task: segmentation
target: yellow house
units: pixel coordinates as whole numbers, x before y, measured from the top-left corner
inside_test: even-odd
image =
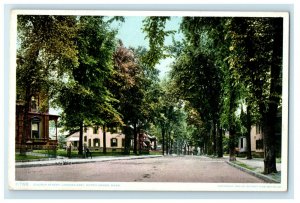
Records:
[[[97,151],[102,152],[103,150],[103,132],[102,128],[96,126],[94,127],[86,127],[84,128],[83,137],[83,145],[87,146],[91,151]],[[106,133],[106,148],[107,152],[121,152],[124,150],[125,142],[125,135],[121,133],[121,131],[117,128],[109,128]],[[77,150],[77,148],[79,145],[79,132],[75,132],[77,133],[72,134],[66,138],[67,146],[71,145],[73,150]]]
[[[263,137],[262,130],[260,125],[252,125],[250,134],[251,138],[251,151],[258,154],[263,154],[264,150],[263,149]],[[239,152],[247,152],[247,141],[245,136],[241,136],[239,139],[238,144]]]

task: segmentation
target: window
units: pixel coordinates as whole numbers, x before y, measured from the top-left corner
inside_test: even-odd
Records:
[[[93,130],[93,134],[97,134],[98,132],[98,127],[94,127]]]
[[[91,139],[89,139],[88,142],[88,146],[91,147]]]
[[[36,101],[31,101],[31,111],[35,112],[37,108]]]
[[[256,125],[256,134],[261,134],[261,126],[260,125]]]
[[[245,139],[241,138],[240,141],[241,143],[240,148],[243,148],[243,143],[244,145],[243,140]]]
[[[115,126],[111,127],[113,126],[109,127],[108,127],[107,131],[111,133],[117,133],[118,132],[118,128]]]
[[[118,126],[112,126],[108,127],[108,130],[107,131],[111,133],[121,133],[122,131],[120,127]]]
[[[84,142],[87,142],[87,136],[84,136]]]
[[[258,139],[260,140],[256,140],[256,149],[263,149],[263,139]]]
[[[100,139],[96,138],[95,138],[93,142],[94,143],[94,147],[100,147]]]
[[[117,139],[116,138],[112,138],[111,141],[111,147],[117,147]]]
[[[39,123],[40,125],[40,119],[37,117],[33,117],[31,123],[31,137],[34,139],[39,139],[40,137],[40,128]]]
[[[87,127],[84,127],[84,131],[86,134],[87,131]]]
[[[74,141],[74,147],[77,147],[78,145],[78,141]]]
[[[37,102],[33,96],[31,99],[31,110],[32,112],[36,112],[37,110]]]
[[[39,134],[39,123],[35,123],[33,122],[31,126],[32,138],[38,139],[40,137]]]

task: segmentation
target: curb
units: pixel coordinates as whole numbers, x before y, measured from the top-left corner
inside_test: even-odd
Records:
[[[263,180],[267,182],[268,183],[280,183],[280,182],[271,178],[267,176],[253,171],[246,168],[240,166],[236,164],[229,161],[226,161],[226,163],[238,169],[247,173]]]
[[[155,158],[162,157],[162,155],[152,155],[150,156],[146,156],[128,157],[121,157],[102,159],[92,159],[88,160],[76,159],[67,159],[59,161],[48,163],[31,163],[29,162],[20,164],[20,162],[18,162],[19,164],[14,166],[17,168],[21,168],[34,167],[48,166],[59,165],[65,165],[82,164],[87,163],[102,162],[120,160],[125,160],[138,159]]]

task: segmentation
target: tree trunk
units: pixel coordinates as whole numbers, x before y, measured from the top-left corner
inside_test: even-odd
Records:
[[[213,149],[213,155],[216,156],[217,156],[217,132],[216,128],[217,129],[216,125],[216,121],[214,119],[212,124],[213,126],[212,125],[213,129],[213,134],[212,132],[213,140],[213,146],[212,151]]]
[[[171,141],[170,144],[170,154],[174,153],[173,152],[173,141]]]
[[[264,152],[265,156],[264,161],[264,173],[267,174],[274,172],[277,173],[276,164],[276,138],[275,133],[277,110],[278,112],[278,106],[280,99],[278,95],[282,95],[282,84],[281,76],[282,60],[282,55],[283,33],[282,35],[283,29],[283,21],[278,19],[272,19],[271,22],[272,26],[274,29],[274,35],[273,48],[271,70],[271,75],[270,73],[271,80],[269,102],[269,107],[264,120]]]
[[[169,131],[165,134],[167,134],[166,147],[166,154],[169,155],[169,152],[170,148],[169,150],[170,136],[170,131]]]
[[[204,149],[203,150],[204,154],[208,155],[206,154],[208,154],[207,148],[207,144],[206,140],[203,144]]]
[[[230,96],[229,113],[228,117],[229,115],[228,121],[229,119],[229,161],[236,161],[236,157],[235,142],[235,133],[236,133],[234,120],[236,107],[236,103],[235,103],[237,98],[236,91],[237,93],[236,87],[233,86],[230,90]],[[234,80],[229,83],[234,84]]]
[[[169,142],[169,149],[168,153],[170,156],[172,149],[172,145],[171,134],[171,130],[169,133],[169,139],[168,137],[169,141],[168,144]]]
[[[273,126],[271,125],[273,124],[267,124],[264,128],[264,173],[267,174],[274,173],[272,172],[277,173],[276,164],[276,157],[275,142],[274,135],[275,135]],[[274,119],[269,119],[272,120]]]
[[[220,157],[218,158],[223,157],[223,132],[221,126],[220,128],[220,124],[218,124],[218,130],[217,139],[218,137],[217,142],[217,156]]]
[[[165,130],[166,129],[162,128],[162,155],[164,155],[165,149]]]
[[[81,155],[83,155],[83,122],[81,122],[80,125],[79,140],[78,154]]]
[[[134,151],[133,149],[134,153],[135,154],[137,155],[137,144],[138,140],[137,136],[138,136],[136,123],[134,123],[134,127],[133,131],[134,135]]]
[[[106,125],[103,125],[103,152],[105,155],[107,151],[106,148]]]
[[[234,126],[231,126],[229,132],[229,161],[236,161],[236,157],[235,142],[235,131],[233,127]]]
[[[246,128],[247,130],[246,134],[247,150],[247,159],[252,159],[251,144],[251,126],[252,122],[251,121],[250,106],[248,104],[247,109],[247,116],[246,114],[247,118]]]
[[[129,155],[130,153],[131,136],[131,131],[130,127],[126,126],[125,125],[123,131],[125,135],[125,142],[124,153],[125,155]]]
[[[23,131],[21,141],[20,152],[22,155],[26,154],[26,141],[29,137],[28,133],[29,125],[29,119],[28,114],[30,106],[31,99],[30,88],[29,86],[28,86],[25,91],[25,102],[23,112]]]
[[[207,149],[208,153],[206,154],[211,155],[212,155],[212,138],[211,133],[209,133],[208,138],[207,145]]]
[[[209,148],[210,148],[209,140],[210,140],[208,136],[205,141],[205,153],[206,155],[209,155]],[[209,135],[208,135],[209,136]]]

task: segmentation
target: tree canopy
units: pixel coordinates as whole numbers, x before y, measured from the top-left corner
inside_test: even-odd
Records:
[[[235,161],[236,138],[241,135],[245,135],[249,144],[251,125],[260,124],[263,128],[265,173],[276,172],[276,143],[279,139],[275,132],[276,119],[281,107],[283,34],[283,19],[267,17],[182,17],[179,31],[166,30],[166,24],[173,18],[166,16],[148,16],[144,18],[141,31],[145,34],[145,40],[149,40],[149,47],[125,47],[121,39],[117,39],[117,29],[113,29],[112,22],[117,21],[124,22],[125,17],[83,16],[19,15],[18,20],[17,81],[17,98],[24,100],[25,118],[29,108],[30,99],[37,93],[45,95],[45,110],[49,109],[49,101],[62,109],[62,125],[71,132],[80,131],[79,153],[82,154],[84,126],[102,126],[105,132],[105,126],[119,126],[125,135],[125,153],[130,153],[130,143],[133,139],[133,152],[138,154],[138,134],[142,130],[157,136],[162,147],[162,154],[187,153],[200,148],[201,153],[222,157],[225,147],[229,150],[230,161]],[[156,65],[168,57],[174,57],[170,72],[160,81]],[[172,47],[165,45],[165,40],[176,32],[183,34],[183,39],[178,40],[174,38]],[[229,133],[228,146],[224,146],[225,133]],[[26,122],[24,128],[29,127]],[[247,156],[251,159],[251,152]]]

